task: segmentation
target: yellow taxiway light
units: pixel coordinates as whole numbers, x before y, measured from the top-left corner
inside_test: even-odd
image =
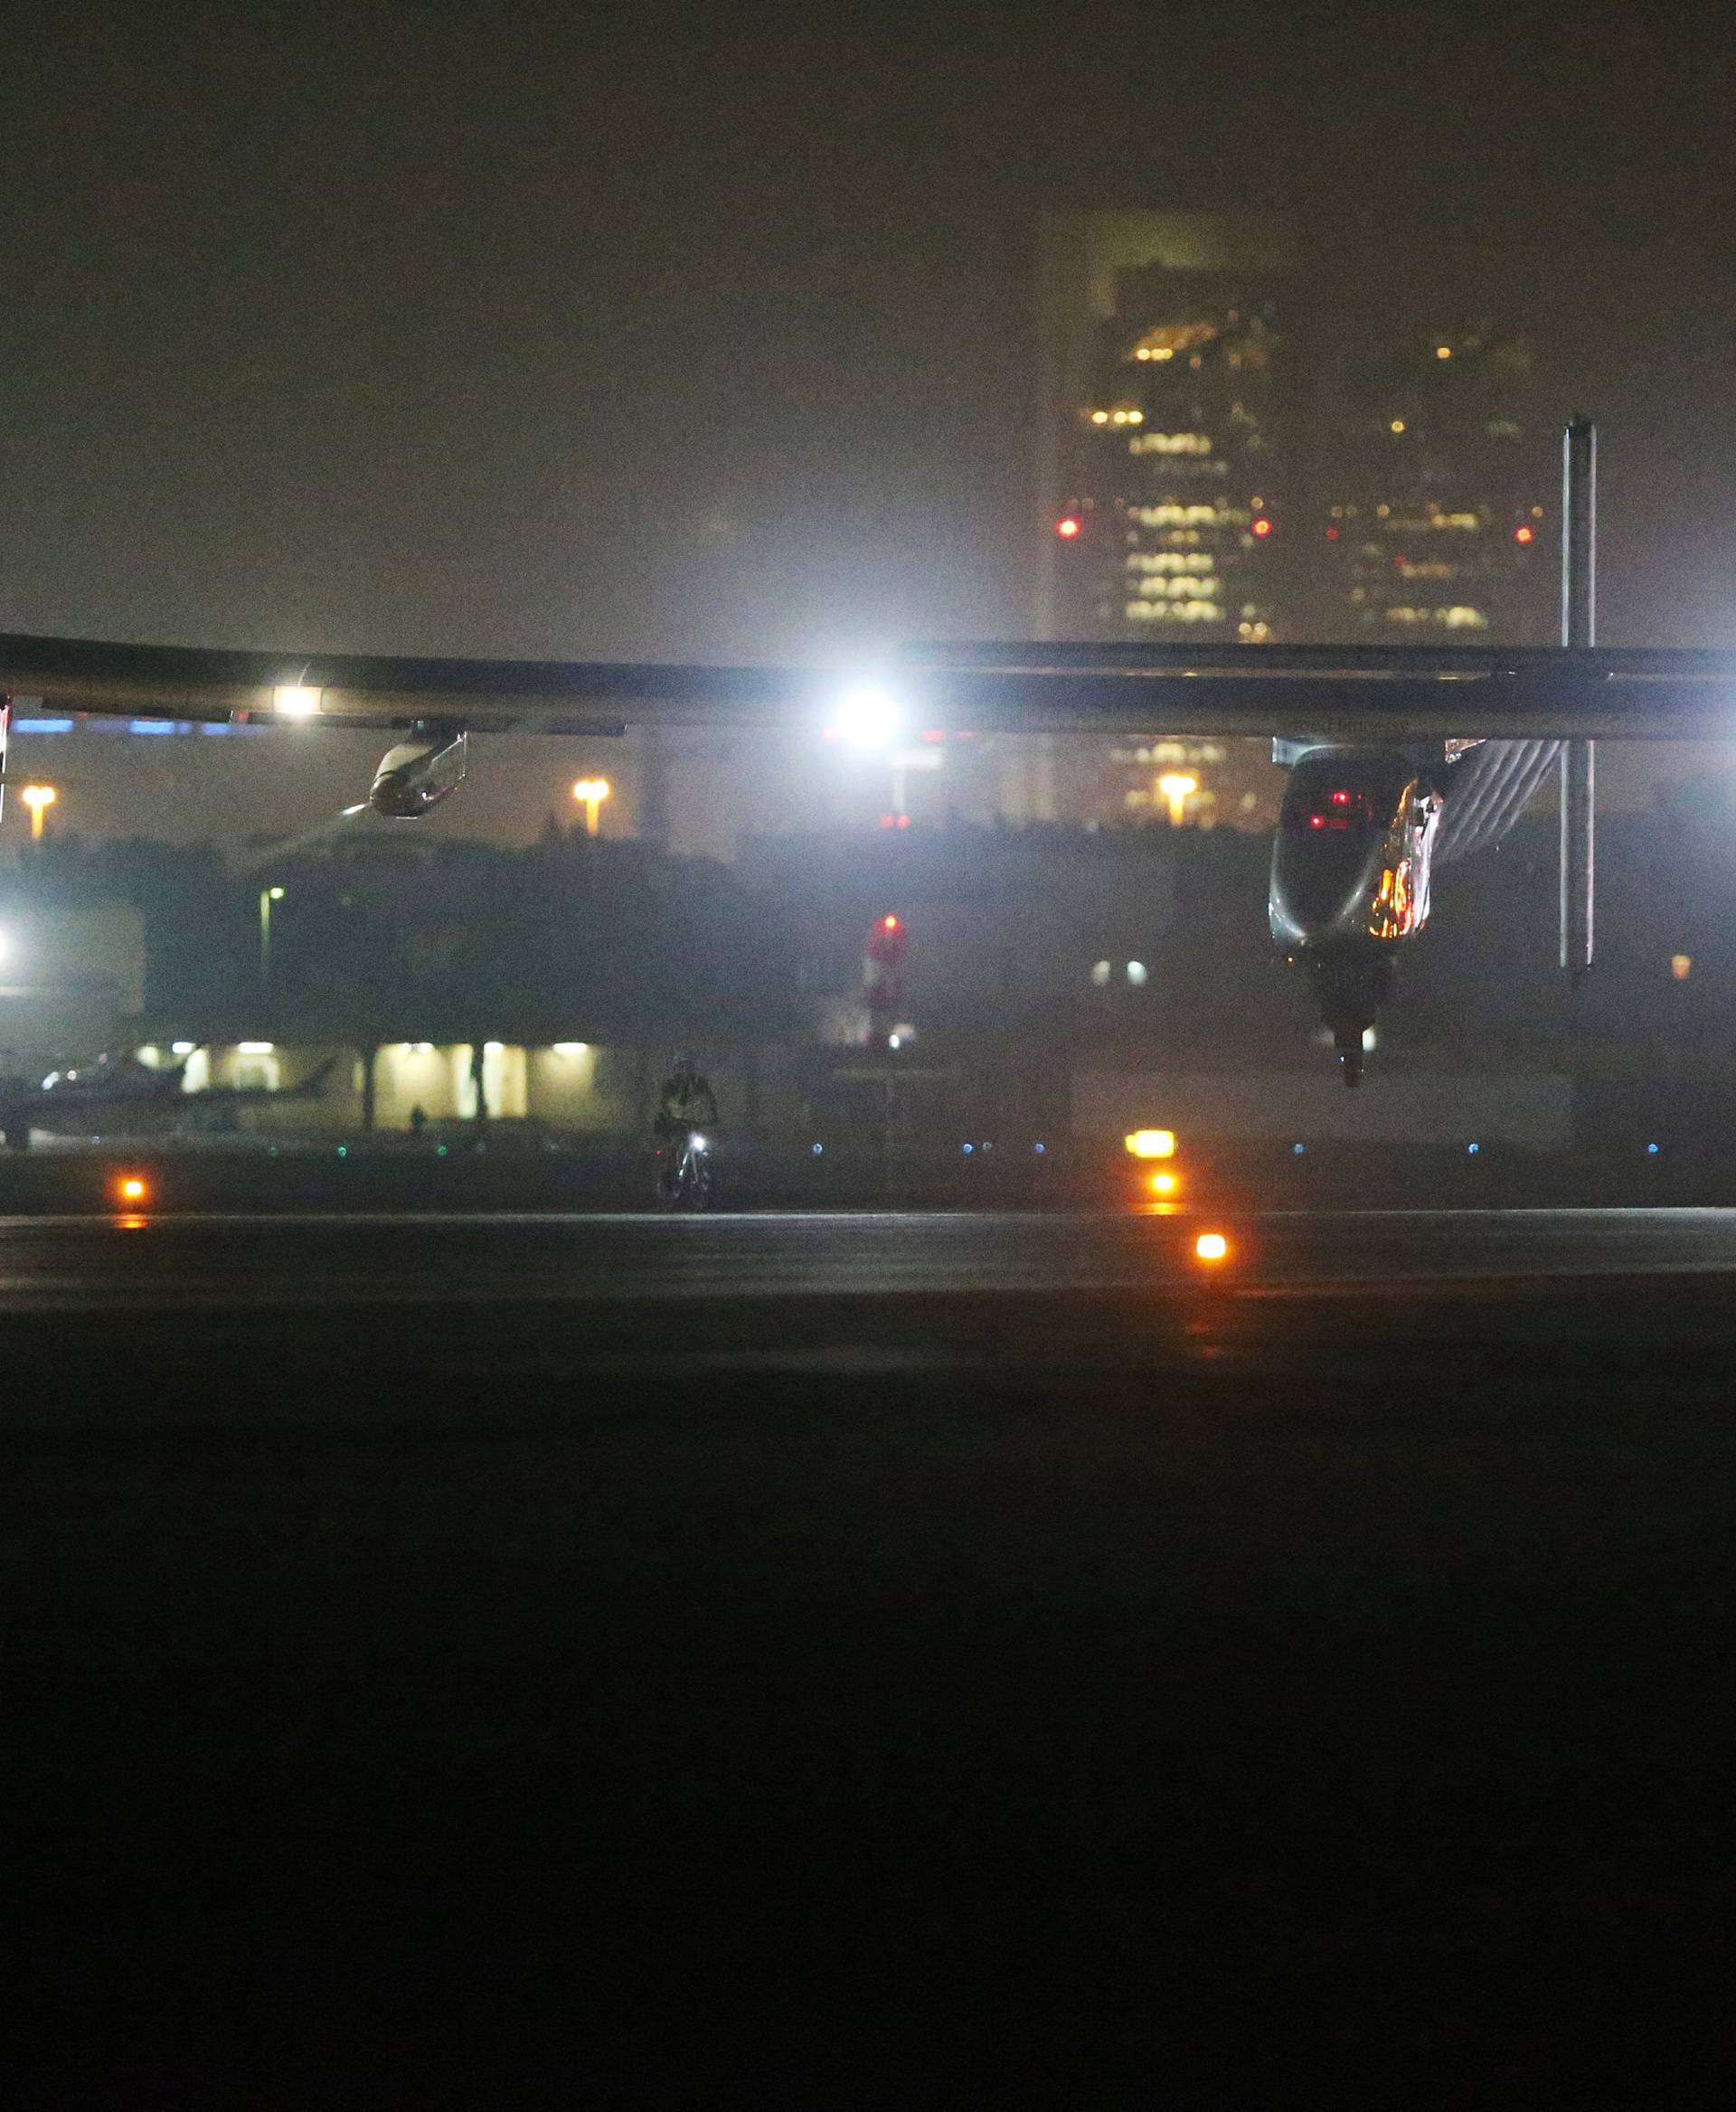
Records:
[[[1176,1142],[1175,1132],[1166,1129],[1143,1128],[1127,1135],[1124,1139],[1125,1148],[1129,1155],[1141,1159],[1170,1158],[1175,1155]]]
[[[1201,1262],[1211,1265],[1222,1264],[1230,1255],[1229,1242],[1222,1233],[1207,1232],[1200,1235],[1194,1242],[1194,1255]]]

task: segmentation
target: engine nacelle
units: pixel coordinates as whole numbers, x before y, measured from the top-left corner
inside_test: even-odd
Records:
[[[465,731],[444,728],[420,731],[390,750],[379,764],[369,795],[369,803],[377,814],[389,818],[418,818],[456,789],[465,778],[467,765],[467,735]]]

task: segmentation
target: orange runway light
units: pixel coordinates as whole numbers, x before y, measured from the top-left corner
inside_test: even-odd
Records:
[[[1201,1262],[1212,1265],[1222,1263],[1228,1259],[1230,1251],[1229,1242],[1222,1233],[1208,1232],[1200,1234],[1194,1243],[1194,1255]]]

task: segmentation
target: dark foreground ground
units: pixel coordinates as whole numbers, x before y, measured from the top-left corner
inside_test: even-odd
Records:
[[[1531,1244],[1579,1273],[1532,1280],[1524,1225],[1234,1227],[1237,1259],[1203,1281],[1185,1259],[1185,1224],[958,1234],[943,1269],[910,1224],[769,1234],[784,1259],[730,1279],[728,1221],[666,1230],[702,1243],[648,1289],[647,1250],[590,1227],[563,1284],[551,1259],[559,1229],[423,1225],[413,1268],[392,1226],[1,1227],[8,2103],[20,2105],[1068,2107],[1704,2103],[1723,2100],[1731,1980],[1736,1302],[1723,1275],[1633,1273],[1728,1263],[1722,1220],[1539,1226]],[[1143,1254],[1095,1288],[1080,1252]],[[1383,1255],[1412,1281],[1363,1287]]]

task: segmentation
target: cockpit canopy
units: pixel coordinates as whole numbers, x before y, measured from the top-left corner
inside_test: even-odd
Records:
[[[1384,751],[1321,749],[1306,753],[1292,768],[1274,847],[1269,900],[1273,942],[1287,955],[1373,942],[1384,945],[1415,934],[1428,919],[1433,848],[1443,802],[1431,781],[1405,756]]]

